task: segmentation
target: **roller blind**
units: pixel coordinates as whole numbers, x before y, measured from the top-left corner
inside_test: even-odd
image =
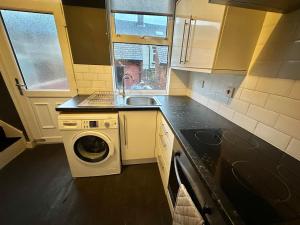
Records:
[[[110,0],[111,2],[111,10],[112,12],[137,14],[158,15],[172,16],[174,13],[175,4],[175,0]]]

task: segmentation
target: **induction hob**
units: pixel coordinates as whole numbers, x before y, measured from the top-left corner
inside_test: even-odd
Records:
[[[291,157],[248,132],[237,129],[199,129],[195,130],[181,130],[182,134],[198,156],[222,194],[232,205],[245,224],[254,225],[287,224],[300,224],[300,162]]]

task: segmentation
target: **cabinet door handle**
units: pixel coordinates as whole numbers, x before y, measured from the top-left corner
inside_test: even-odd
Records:
[[[184,62],[182,59],[183,49],[184,42],[185,36],[186,25],[188,24],[185,19],[184,24],[183,32],[182,39],[181,47],[180,58],[180,64]]]
[[[189,45],[190,39],[189,41],[190,37],[191,29],[191,25],[193,20],[191,16],[189,23],[188,34],[187,39],[187,43],[185,53],[184,63],[188,62],[187,59],[187,57]]]
[[[126,115],[123,115],[124,123],[124,141],[126,147],[127,145],[127,122]]]

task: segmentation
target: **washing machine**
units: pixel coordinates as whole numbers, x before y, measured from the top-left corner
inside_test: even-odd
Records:
[[[118,117],[118,113],[102,114],[91,114],[87,113],[81,114],[69,114],[61,113],[58,117],[59,128],[61,132],[70,169],[73,177],[85,177],[118,174],[121,172],[120,148],[119,140]]]

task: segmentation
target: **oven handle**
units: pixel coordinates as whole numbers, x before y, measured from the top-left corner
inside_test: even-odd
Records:
[[[194,181],[193,180],[193,179],[189,174],[185,166],[181,163],[180,159],[180,155],[175,155],[174,158],[174,165],[176,177],[179,184],[179,185],[182,184],[180,176],[178,171],[178,167],[179,165],[182,170],[182,171],[186,177],[193,190],[198,189]]]
[[[198,192],[200,191],[194,191],[199,189],[196,184],[196,183],[193,179],[189,174],[185,166],[181,163],[180,159],[180,155],[176,154],[175,153],[174,160],[174,167],[177,180],[180,186],[182,184],[178,170],[178,167],[179,165],[182,170],[182,171],[186,177],[194,193],[197,197],[198,199],[202,199],[201,193]],[[202,213],[205,214],[211,214],[211,209],[205,202],[202,207]]]
[[[180,187],[181,183],[182,184],[178,170],[178,165],[177,164],[179,159],[179,155],[175,155],[174,158],[174,166],[176,178]]]

